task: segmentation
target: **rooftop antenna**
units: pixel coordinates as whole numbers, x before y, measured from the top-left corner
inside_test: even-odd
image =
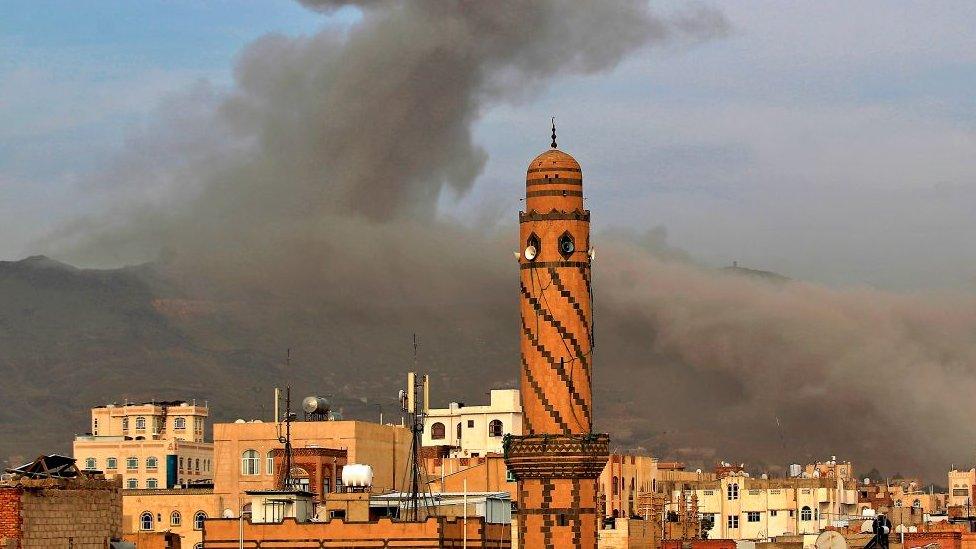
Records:
[[[285,404],[286,408],[285,421],[285,435],[281,436],[279,430],[279,442],[284,444],[284,469],[281,484],[281,489],[292,489],[291,469],[292,455],[292,450],[290,430],[291,421],[297,416],[291,412],[290,403],[290,384],[286,388],[286,393]],[[286,369],[290,370],[290,347],[286,352]]]
[[[552,117],[552,139],[551,148],[555,149],[556,147],[557,149],[556,136],[556,131],[555,126],[554,117]]]
[[[408,385],[406,393],[401,390],[401,402],[403,411],[408,414],[412,435],[408,479],[409,485],[404,520],[416,522],[421,520],[419,512],[422,504],[427,516],[431,515],[431,506],[432,495],[426,482],[425,464],[421,460],[420,454],[427,401],[427,388],[429,381],[429,375],[418,375],[414,372],[408,372]],[[413,336],[414,368],[417,368],[418,339],[415,333]]]

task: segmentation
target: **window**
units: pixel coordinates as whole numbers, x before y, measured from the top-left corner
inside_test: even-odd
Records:
[[[259,458],[257,450],[246,450],[242,455],[242,462],[241,475],[259,475]]]
[[[146,488],[149,489],[155,489],[158,487],[158,483],[157,479],[153,478],[149,478],[146,482]]]
[[[177,430],[185,430],[186,426],[186,419],[182,417],[177,417],[174,421],[174,428]]]
[[[126,460],[126,469],[130,470],[134,470],[138,469],[139,463],[139,459],[136,457],[128,457]]]
[[[561,255],[567,260],[575,251],[575,243],[571,234],[567,231],[560,236],[558,240],[558,248]]]
[[[919,499],[914,499],[912,507],[915,508],[919,508],[921,507],[921,503]]]
[[[193,549],[203,549],[203,545],[202,543],[199,543],[195,544]]]
[[[791,509],[789,511],[789,517],[792,518],[795,516],[795,510]]]
[[[98,420],[96,417],[93,421],[93,433],[94,435],[98,435]]]
[[[146,461],[146,465],[147,469],[156,469],[158,466],[158,461],[156,457],[148,457]]]
[[[714,495],[714,490],[704,490],[703,495],[706,496],[710,496]]]
[[[136,418],[135,425],[136,430],[145,430],[146,428],[146,418],[141,416]]]
[[[461,423],[457,423],[456,428],[456,438],[459,442],[460,441],[462,437],[462,425]]]
[[[85,469],[90,470],[95,470],[96,468],[96,459],[92,457],[90,457],[85,459]]]
[[[557,513],[557,526],[568,526],[569,522],[567,514],[563,513],[559,513],[558,515]]]
[[[468,420],[467,423],[467,427],[470,428],[474,428],[475,424],[474,420]]]
[[[506,468],[506,482],[516,482],[517,480],[514,473],[510,470]]]
[[[808,521],[812,520],[812,509],[808,506],[804,506],[801,510],[800,517],[801,521]]]
[[[204,521],[207,517],[206,513],[202,511],[195,512],[194,519],[193,528],[196,530],[203,530]]]
[[[747,513],[747,522],[754,523],[760,522],[760,512],[751,511]]]
[[[109,457],[106,461],[106,468],[109,469],[117,469],[117,459],[113,457]]]
[[[769,512],[771,517],[776,517],[777,515],[777,510],[770,510]]]
[[[619,486],[618,477],[614,476],[612,479],[612,494],[614,495],[618,495],[619,493]]]
[[[737,483],[732,483],[727,486],[727,500],[735,500],[739,499],[739,488]]]
[[[133,478],[129,478],[127,481],[127,488],[130,489],[137,489],[138,487],[138,483],[137,479]]]
[[[331,492],[331,477],[327,476],[325,476],[324,478],[323,476],[322,486],[322,490],[323,494],[327,494]]]
[[[897,500],[894,502],[894,506],[897,507],[902,507],[902,502],[901,500]]]
[[[730,529],[737,529],[739,526],[739,517],[736,515],[731,515],[727,517],[727,527]]]
[[[195,466],[194,468],[195,474],[199,474],[200,472],[200,459],[198,458],[196,459],[195,460]]]
[[[127,417],[123,417],[122,420],[122,427],[123,431],[127,431],[129,428],[129,418]]]
[[[179,459],[179,470],[181,473],[184,469],[184,459],[185,458],[181,457]]]
[[[151,512],[145,511],[140,516],[140,529],[144,531],[151,531],[153,528],[153,516]]]
[[[503,436],[503,425],[501,421],[496,419],[497,420],[492,420],[489,424],[489,436],[495,437],[499,437]]]
[[[170,526],[180,526],[182,519],[181,514],[177,511],[173,511],[170,516]]]
[[[441,440],[446,437],[445,428],[445,424],[438,422],[431,425],[431,438],[434,440]]]
[[[273,450],[267,452],[266,457],[266,475],[272,475],[274,471],[274,455]],[[207,465],[207,461],[205,459],[205,469]]]

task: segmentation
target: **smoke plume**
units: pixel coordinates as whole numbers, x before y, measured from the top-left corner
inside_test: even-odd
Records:
[[[472,141],[472,124],[493,104],[526,100],[555,78],[609,70],[630,53],[647,45],[694,42],[719,37],[729,30],[722,14],[703,7],[670,16],[654,14],[642,1],[414,2],[303,0],[305,6],[326,12],[351,3],[362,9],[362,19],[350,27],[327,27],[311,37],[267,36],[250,45],[238,59],[235,88],[226,95],[202,85],[164,107],[160,122],[134,136],[120,159],[97,176],[100,191],[112,197],[114,209],[64,228],[46,244],[58,255],[94,264],[160,258],[180,297],[207,300],[235,319],[248,344],[265,352],[297,345],[307,358],[301,381],[375,401],[399,386],[411,331],[423,334],[425,365],[435,374],[435,396],[481,401],[485,387],[513,385],[517,374],[517,273],[511,258],[515,213],[500,230],[472,210],[460,224],[439,218],[436,205],[443,194],[463,195],[481,172],[488,153]],[[774,283],[709,271],[667,245],[660,231],[642,235],[608,232],[595,237],[600,253],[595,266],[597,427],[609,430],[620,447],[645,446],[659,455],[707,465],[713,459],[741,459],[769,467],[834,453],[869,465],[939,474],[950,461],[968,458],[975,383],[976,302],[956,296],[902,296],[867,290],[834,290],[797,282]]]

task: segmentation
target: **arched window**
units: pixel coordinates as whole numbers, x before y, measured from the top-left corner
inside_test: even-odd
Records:
[[[112,470],[117,469],[117,459],[114,457],[109,457],[106,461],[106,468]]]
[[[182,521],[181,515],[179,511],[173,511],[170,516],[170,526],[180,526]]]
[[[459,422],[456,426],[456,438],[459,442],[460,441],[462,437],[462,426]]]
[[[243,452],[242,456],[241,471],[241,475],[259,475],[259,458],[257,450],[250,449]]]
[[[446,431],[445,426],[442,422],[437,422],[432,424],[431,429],[431,438],[434,440],[443,440],[446,436]]]
[[[126,468],[130,470],[134,470],[138,469],[139,461],[138,457],[131,456],[126,459]]]
[[[203,549],[203,545],[202,543],[198,543],[194,545],[194,549]]]
[[[177,417],[174,421],[174,428],[180,430],[184,430],[186,427],[186,419],[183,417]]]
[[[503,436],[503,424],[500,420],[494,419],[489,424],[489,435],[493,437],[499,437]]]
[[[138,487],[138,480],[134,478],[129,478],[127,481],[127,489],[137,489]]]
[[[737,483],[730,483],[727,488],[727,500],[735,500],[739,499],[739,488]]]
[[[96,464],[96,459],[92,457],[90,457],[85,459],[85,469],[88,470],[95,470],[96,468],[97,462]]]
[[[149,531],[153,530],[153,516],[151,512],[145,511],[140,516],[140,529],[144,531]]]
[[[146,426],[146,418],[141,416],[136,418],[135,426],[136,430],[145,430]]]
[[[206,513],[202,511],[195,512],[194,519],[193,528],[196,530],[203,530],[204,521],[207,517]]]
[[[198,458],[196,459],[195,460],[195,473],[198,474],[200,473],[200,459]]]
[[[619,486],[618,477],[614,476],[612,479],[612,494],[614,495],[618,495],[619,493]]]
[[[812,520],[812,509],[808,506],[804,506],[801,510],[800,517],[801,521],[808,521]]]
[[[146,482],[146,488],[149,489],[155,489],[158,487],[158,483],[157,479],[153,478],[149,478]]]
[[[146,465],[147,469],[154,469],[158,467],[158,461],[156,457],[148,457],[146,461]]]
[[[921,507],[921,503],[919,499],[915,499],[913,502],[912,507],[915,508],[919,508]]]
[[[274,451],[272,450],[267,452],[266,457],[266,475],[272,475],[274,471]]]

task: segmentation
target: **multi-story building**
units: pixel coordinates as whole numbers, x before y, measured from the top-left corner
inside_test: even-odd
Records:
[[[972,516],[971,510],[976,500],[976,469],[973,469],[960,471],[953,469],[948,472],[948,507],[957,509],[962,511],[963,516]]]
[[[858,495],[854,481],[823,477],[774,479],[750,478],[747,473],[739,472],[716,480],[685,483],[686,489],[672,492],[672,501],[691,505],[693,499],[703,518],[703,524],[712,526],[707,531],[710,539],[765,540],[781,535],[818,533],[826,527],[858,514]]]
[[[523,431],[522,422],[522,409],[518,389],[490,390],[490,400],[488,405],[465,406],[463,403],[451,402],[447,408],[426,410],[425,425],[422,442],[424,446],[441,446],[448,447],[450,457],[477,457],[502,452],[502,441],[505,434],[521,435]]]
[[[180,537],[181,547],[187,549],[202,549],[203,524],[206,519],[218,517],[224,506],[220,498],[215,496],[212,488],[177,488],[171,489],[145,490],[122,490],[122,526],[128,540],[130,534],[145,535],[152,533],[160,534],[170,532]]]
[[[319,448],[345,450],[346,462],[370,465],[373,470],[373,487],[379,492],[405,489],[405,473],[410,453],[411,433],[405,427],[352,420],[324,420],[320,421],[294,421],[290,425],[292,447],[296,449],[312,449]],[[218,423],[213,426],[215,454],[214,492],[226,506],[222,513],[228,511],[236,517],[244,505],[244,491],[276,489],[276,459],[280,460],[282,445],[279,438],[285,434],[284,423],[239,420],[234,423]],[[325,487],[311,486],[311,482],[337,482],[341,477],[335,473],[318,477],[307,471],[310,491],[314,493],[326,492]],[[303,471],[292,471],[301,477]]]
[[[124,489],[163,489],[213,479],[213,445],[204,440],[208,408],[183,401],[113,404],[91,408],[91,432],[74,438],[73,454],[82,469],[103,471],[108,477],[121,476]]]
[[[630,517],[641,513],[638,506],[639,494],[644,493],[652,493],[657,490],[658,478],[657,459],[646,455],[612,453],[600,476],[598,485],[599,501],[603,507],[603,515],[609,517]]]

